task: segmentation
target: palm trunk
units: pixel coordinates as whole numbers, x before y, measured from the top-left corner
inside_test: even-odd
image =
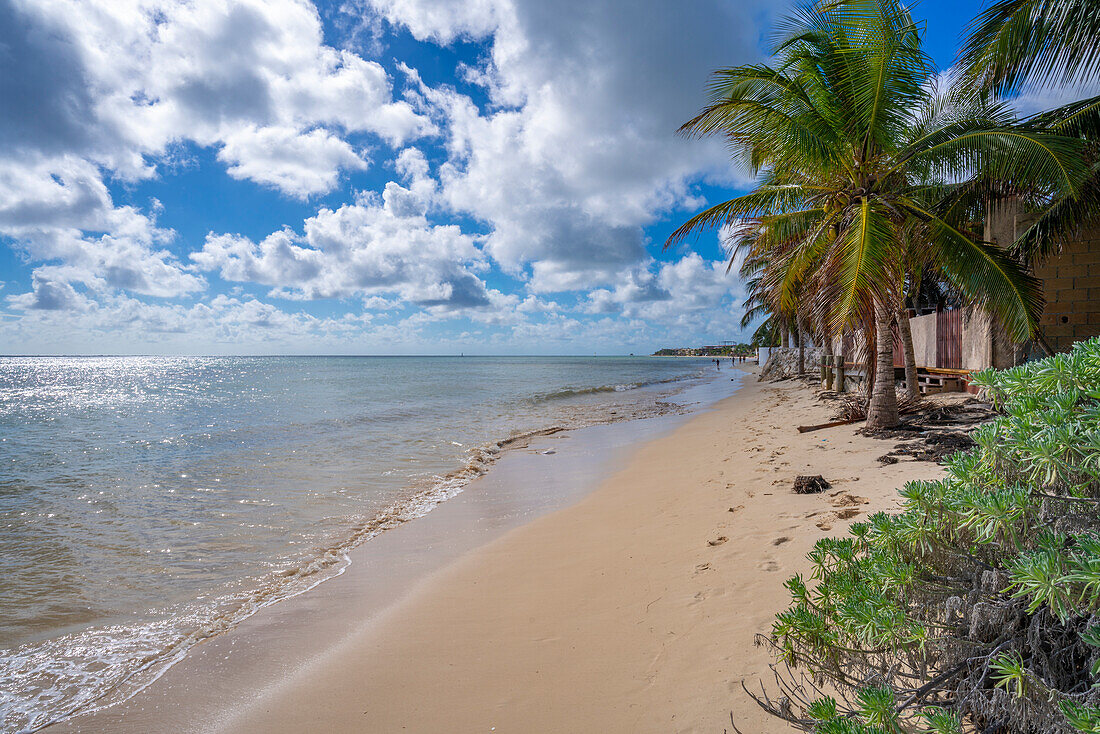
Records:
[[[805,373],[805,354],[804,333],[801,324],[798,324],[797,328],[798,350],[798,374],[801,375]]]
[[[823,387],[828,390],[833,390],[836,383],[835,363],[833,359],[834,354],[833,349],[831,331],[827,328],[823,328],[822,333],[822,346],[824,357],[825,369],[826,375]]]
[[[790,347],[790,335],[788,327],[786,323],[781,324],[781,348],[786,349]]]
[[[875,305],[876,347],[876,365],[873,385],[868,407],[866,424],[868,428],[890,428],[899,424],[899,418],[895,386],[893,360],[893,340],[890,327],[893,320],[891,310],[876,299]]]
[[[1040,329],[1037,329],[1035,335],[1035,339],[1043,351],[1046,356],[1053,356],[1055,352]]]
[[[917,368],[909,314],[907,309],[903,306],[897,317],[899,330],[904,357],[906,391],[906,395],[909,400],[915,401],[921,398],[917,374]]]

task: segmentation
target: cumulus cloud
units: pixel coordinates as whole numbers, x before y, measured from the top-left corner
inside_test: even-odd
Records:
[[[119,0],[105,4],[0,0],[0,55],[5,65],[0,80],[0,136],[0,232],[30,260],[52,262],[49,279],[37,268],[32,292],[11,303],[32,308],[73,308],[79,303],[71,284],[79,283],[98,294],[111,288],[153,297],[175,297],[201,291],[206,282],[182,266],[166,248],[174,233],[157,226],[155,213],[115,204],[104,179],[131,181],[150,178],[175,145],[188,142],[213,149],[231,177],[251,180],[300,199],[335,189],[343,173],[367,168],[367,156],[346,139],[351,134],[371,134],[393,145],[434,132],[433,124],[403,100],[394,100],[391,80],[380,64],[325,44],[317,9],[305,0],[196,0],[187,4],[163,0]]]
[[[63,280],[55,280],[49,277],[49,273],[40,270],[33,275],[33,286],[31,292],[9,297],[8,302],[16,308],[28,310],[67,311],[86,311],[90,306],[89,300],[75,290],[71,284]]]
[[[119,288],[150,296],[169,297],[200,291],[205,285],[201,278],[185,271],[166,247],[174,234],[157,226],[154,216],[128,206],[115,206],[95,167],[69,155],[59,160],[22,163],[0,160],[0,229],[29,260],[62,262],[64,267],[44,266],[35,273],[51,272],[50,283],[61,277],[96,288]]]
[[[643,227],[672,208],[697,205],[687,183],[702,172],[731,176],[721,145],[678,140],[674,131],[700,104],[707,74],[718,66],[752,60],[756,55],[755,6],[715,1],[683,4],[626,0],[596,3],[575,0],[550,4],[534,0],[486,0],[474,3],[427,0],[372,0],[373,8],[391,23],[404,26],[417,38],[445,43],[460,37],[486,38],[491,51],[487,62],[466,75],[487,88],[495,107],[483,112],[470,98],[451,89],[421,89],[424,99],[444,121],[449,162],[441,169],[441,198],[453,209],[492,225],[484,248],[507,272],[528,274],[531,290],[542,292],[583,289],[612,282],[646,258]]]
[[[648,267],[637,268],[611,289],[595,289],[588,294],[584,306],[585,312],[597,314],[621,314],[626,317],[660,323],[697,327],[700,314],[722,312],[732,321],[730,314],[738,304],[743,292],[740,283],[726,274],[726,263],[722,261],[707,261],[694,252],[676,261],[659,263],[651,262]]]
[[[433,131],[432,124],[403,100],[393,100],[391,80],[380,64],[325,45],[317,8],[303,0],[202,0],[182,4],[165,0],[118,0],[109,4],[27,3],[0,1],[0,27],[9,41],[0,129],[18,139],[24,152],[77,154],[129,179],[149,176],[168,145],[183,140],[218,148],[230,144],[233,148],[227,159],[242,172],[259,170],[277,139],[284,152],[291,148],[290,135],[300,135],[300,166],[309,166],[317,145],[347,132],[372,133],[395,145]],[[334,164],[330,150],[317,164],[327,174]],[[244,146],[241,137],[266,138],[268,145]],[[344,155],[342,162],[358,168],[360,157]],[[293,183],[287,190],[297,196],[302,186]]]
[[[437,340],[445,323],[458,331],[453,343],[540,344],[588,340],[621,343],[672,325],[695,330],[723,318],[737,283],[724,276],[723,265],[695,256],[657,263],[645,229],[659,219],[701,205],[691,188],[699,179],[737,181],[720,143],[680,140],[675,128],[700,105],[706,76],[714,67],[751,61],[758,55],[756,18],[764,2],[629,0],[544,2],[527,0],[353,0],[376,52],[386,31],[397,28],[430,45],[474,41],[484,53],[456,70],[455,85],[424,85],[414,68],[400,63],[399,87],[378,61],[327,40],[317,8],[308,0],[130,0],[74,4],[56,0],[0,0],[0,140],[0,236],[33,265],[30,280],[4,290],[25,334],[70,332],[160,335],[167,340],[186,334],[220,343],[307,338],[312,344],[388,338],[404,344],[427,328]],[[133,184],[155,180],[170,161],[191,147],[206,148],[226,174],[299,200],[332,195],[305,219],[275,210],[257,236],[256,221],[211,232],[202,242],[184,242],[164,225],[159,202],[134,207],[126,195]],[[271,303],[275,300],[343,299],[348,315],[325,320]],[[371,192],[346,191],[349,174],[393,168],[395,178]],[[240,286],[226,294],[206,290],[224,280]],[[461,92],[463,82],[481,87],[476,100]],[[267,302],[247,294],[266,288]]]
[[[408,187],[390,181],[381,197],[362,193],[356,202],[333,209],[324,208],[304,222],[301,234],[288,229],[273,233],[258,243],[239,235],[209,235],[202,249],[190,256],[200,270],[218,272],[223,279],[271,286],[278,296],[303,299],[391,296],[427,309],[443,311],[483,308],[491,303],[485,284],[472,272],[485,258],[472,236],[464,233],[458,225],[433,225],[427,219],[426,210],[434,189],[423,154],[409,149],[398,156],[397,165]]]
[[[303,199],[315,194],[328,192],[336,185],[341,170],[362,169],[368,165],[347,142],[323,129],[317,129],[302,133],[292,128],[282,127],[257,128],[249,126],[227,134],[223,148],[219,151],[218,159],[228,164],[227,172],[235,178],[252,180],[258,183],[270,185],[286,193]]]

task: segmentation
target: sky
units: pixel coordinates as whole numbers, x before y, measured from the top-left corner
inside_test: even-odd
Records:
[[[721,231],[710,232],[665,251],[667,234],[699,209],[747,190],[752,180],[717,140],[685,140],[675,130],[702,106],[707,75],[715,68],[764,61],[773,24],[790,6],[765,0],[294,0],[0,0],[0,354],[623,354],[749,338],[739,327],[743,286],[727,266]],[[925,0],[913,12],[926,23],[926,48],[943,68],[950,66],[965,24],[981,9],[978,2]]]

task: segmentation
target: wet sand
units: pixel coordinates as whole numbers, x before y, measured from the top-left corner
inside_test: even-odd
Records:
[[[462,535],[447,554],[427,553],[418,578],[385,603],[355,578],[334,580],[301,597],[297,613],[285,602],[236,632],[213,639],[142,694],[126,703],[48,731],[384,732],[732,732],[730,715],[744,733],[789,731],[762,713],[740,687],[769,681],[767,652],[752,643],[787,601],[782,581],[805,566],[803,556],[817,538],[842,532],[847,523],[896,503],[895,489],[908,479],[938,475],[935,465],[905,462],[884,467],[875,460],[893,444],[855,435],[855,425],[798,435],[795,425],[827,421],[830,410],[794,381],[768,385],[749,377],[734,395],[656,439],[619,453],[612,476],[569,506],[525,523],[522,513],[485,545],[486,535]],[[834,487],[821,495],[792,495],[793,477],[807,473],[824,475]],[[422,542],[459,496],[426,517],[407,524]],[[511,477],[497,469],[485,479],[522,482],[535,479],[529,464]],[[357,561],[347,575],[370,572]]]

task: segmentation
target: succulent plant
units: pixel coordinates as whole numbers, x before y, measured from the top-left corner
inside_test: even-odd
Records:
[[[804,697],[804,706],[784,706],[783,715],[805,729],[824,733],[925,731],[937,734],[961,731],[961,721],[980,731],[995,724],[1010,732],[1100,733],[1100,339],[1078,343],[1072,352],[1002,371],[985,370],[972,378],[1003,415],[974,431],[975,449],[948,458],[942,480],[910,482],[899,492],[904,503],[898,513],[878,513],[852,526],[848,538],[822,538],[809,553],[809,579],[797,575],[787,582],[792,605],[777,616],[769,638],[782,663],[806,673],[813,689],[830,696]]]

